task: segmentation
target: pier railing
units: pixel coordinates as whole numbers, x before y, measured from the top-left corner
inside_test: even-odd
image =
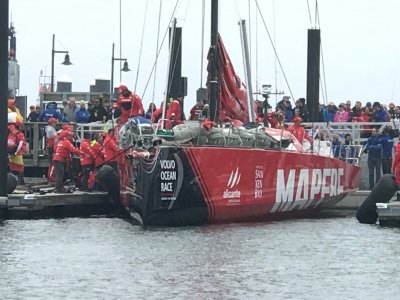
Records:
[[[373,127],[381,129],[386,126],[390,126],[394,129],[399,128],[399,124],[392,122],[381,122],[377,123],[367,122],[354,123],[350,122],[340,123],[318,123],[305,123],[303,124],[312,135],[318,135],[319,140],[332,141],[334,133],[338,135],[341,142],[344,142],[344,137],[347,133],[351,135],[355,145],[364,145],[371,133]],[[37,123],[24,123],[23,130],[27,141],[28,151],[24,156],[25,162],[25,166],[30,167],[48,167],[48,155],[46,147],[47,142],[46,139],[45,129],[48,123]],[[108,129],[113,127],[114,124],[110,123],[69,124],[73,125],[76,141],[79,143],[85,132],[95,133],[107,131]],[[357,147],[355,150],[357,154],[361,151],[361,147]],[[63,124],[58,124],[56,130],[61,129]],[[349,159],[349,157],[339,157],[345,160]],[[340,151],[340,153],[347,153],[344,151]]]

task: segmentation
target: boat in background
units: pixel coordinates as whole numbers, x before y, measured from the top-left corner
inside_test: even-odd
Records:
[[[360,169],[355,158],[348,162],[334,158],[331,154],[329,142],[319,141],[319,148],[329,149],[323,155],[316,150],[318,143],[313,143],[312,151],[305,151],[301,143],[287,131],[263,127],[254,122],[250,122],[252,110],[247,101],[247,92],[238,75],[237,76],[217,30],[217,13],[213,12],[211,45],[209,54],[208,79],[211,120],[188,121],[169,130],[161,130],[159,125],[141,124],[134,119],[129,120],[119,131],[119,144],[125,154],[121,159],[119,166],[119,188],[113,187],[108,178],[115,178],[111,169],[105,166],[101,170],[100,180],[125,207],[140,224],[147,226],[175,226],[217,223],[266,221],[285,218],[298,218],[318,214],[324,207],[336,204],[348,194],[359,187]],[[212,9],[219,5],[217,0],[212,0]]]

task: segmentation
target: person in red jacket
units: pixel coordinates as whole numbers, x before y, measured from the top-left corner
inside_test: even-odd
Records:
[[[181,120],[182,122],[182,111],[181,104],[183,101],[183,97],[176,97],[178,98],[174,99],[173,100],[170,104],[166,114],[166,119],[171,120],[171,117],[174,113],[175,117],[175,121],[179,123]]]
[[[72,161],[71,153],[79,155],[80,151],[72,145],[72,141],[71,143],[74,133],[68,130],[64,130],[60,133],[60,137],[55,149],[55,152],[53,156],[53,160],[55,179],[55,185],[56,187],[55,191],[61,193],[65,193],[66,191],[64,188],[64,172],[68,163]]]
[[[9,159],[8,165],[11,173],[18,176],[18,184],[23,185],[25,184],[24,179],[24,169],[23,154],[27,152],[26,146],[25,137],[23,133],[18,128],[18,122],[16,125],[12,124],[8,125],[8,130],[7,147]]]
[[[117,107],[121,110],[121,120],[122,124],[125,124],[130,117],[141,116],[143,116],[144,112],[142,101],[139,96],[131,92],[125,85],[121,85],[117,91],[121,94],[118,98],[116,103]]]
[[[49,161],[48,172],[48,180],[49,182],[54,181],[54,173],[53,160],[54,148],[58,141],[58,135],[56,129],[57,119],[51,117],[48,121],[49,125],[45,128],[47,144],[48,157]]]
[[[299,117],[298,116],[294,118],[293,119],[294,125],[289,126],[287,130],[287,131],[291,132],[296,139],[302,144],[304,139],[308,140],[311,144],[312,140],[312,139],[305,130],[303,126],[301,124],[303,120]]]
[[[103,142],[104,163],[110,166],[116,171],[118,171],[119,151],[118,146],[116,141],[116,137],[114,134],[114,129],[109,129],[107,134]]]
[[[92,147],[91,148],[89,137],[90,139],[90,133],[86,132],[85,131],[84,136],[84,137],[81,142],[80,147],[81,156],[80,154],[81,174],[81,190],[84,191],[89,191],[88,182],[90,174],[94,167],[95,154],[94,153]]]

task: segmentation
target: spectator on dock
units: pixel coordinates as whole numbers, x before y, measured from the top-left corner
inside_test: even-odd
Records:
[[[351,134],[347,133],[344,138],[345,138],[345,141],[341,148],[341,153],[340,155],[341,159],[349,163],[353,163],[356,155],[355,150],[355,145],[352,138]]]
[[[90,173],[93,171],[94,167],[95,154],[90,144],[90,133],[86,132],[85,131],[84,136],[84,137],[81,142],[80,146],[80,150],[81,154],[80,153],[81,175],[81,190],[84,191],[89,191],[88,181],[89,179]]]
[[[95,98],[93,101],[93,106],[91,110],[89,110],[90,115],[89,119],[89,123],[94,122],[100,122],[104,123],[107,121],[107,117],[108,115],[107,110],[103,107],[102,100],[101,98]]]
[[[372,128],[371,132],[372,136],[368,140],[365,148],[368,153],[368,161],[369,177],[369,181],[370,189],[372,190],[376,182],[378,182],[381,176],[382,153],[382,145],[381,141],[380,136],[376,128]],[[374,178],[374,172],[375,174],[375,181]]]
[[[149,105],[148,109],[145,114],[145,118],[148,120],[151,120],[153,112],[158,108],[156,106],[152,101]]]
[[[333,122],[347,122],[349,119],[349,112],[345,110],[345,106],[344,103],[341,103],[339,106],[339,110],[335,113]]]
[[[65,193],[67,192],[64,187],[64,174],[68,168],[69,165],[72,161],[71,154],[73,153],[79,155],[80,151],[72,145],[72,140],[74,135],[73,131],[63,129],[60,134],[59,140],[55,148],[55,152],[53,158],[54,169],[55,181],[55,192],[61,193]]]
[[[390,133],[390,128],[386,127],[385,127],[382,132],[381,140],[382,146],[382,173],[385,174],[389,174],[391,173],[392,163],[392,153],[394,144],[394,140]]]
[[[82,100],[80,103],[80,107],[78,111],[76,113],[75,118],[77,123],[88,123],[90,115],[89,111],[86,109],[86,105],[84,101]]]
[[[49,122],[47,121],[51,118],[54,118],[61,122],[65,121],[61,113],[58,111],[56,102],[50,102],[46,105],[46,109],[42,111],[38,118],[38,121],[41,122]]]
[[[27,117],[27,122],[38,122],[38,118],[40,113],[40,111],[38,112],[36,108],[36,106],[32,105],[30,107],[30,112],[28,116]]]
[[[324,121],[325,122],[329,123],[333,122],[335,114],[336,114],[336,109],[337,111],[335,104],[333,102],[329,102],[328,106],[325,109],[323,113]]]
[[[76,105],[76,101],[74,97],[70,97],[68,103],[69,104],[65,107],[64,108],[64,114],[66,118],[66,121],[71,122],[76,122],[76,114],[79,109],[80,108]]]
[[[383,108],[379,102],[374,102],[373,106],[372,121],[373,122],[387,122],[388,118],[387,117],[387,113]],[[380,127],[379,125],[378,127]]]

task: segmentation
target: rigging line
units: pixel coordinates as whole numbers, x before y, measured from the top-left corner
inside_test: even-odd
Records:
[[[290,94],[294,102],[294,97],[285,73],[282,65],[278,55],[274,44],[273,43],[272,38],[269,31],[264,18],[261,12],[261,10],[258,3],[258,0],[255,0],[256,4],[265,28],[266,30],[270,41],[275,54],[275,55],[280,67],[286,83],[288,87]]]
[[[278,95],[278,89],[277,87],[278,83],[278,79],[277,62],[277,58],[275,55],[274,60],[274,70],[275,88],[275,105],[277,105],[278,99],[277,101]],[[275,3],[276,4],[275,0],[273,0],[273,12],[274,38],[274,45],[276,45],[276,7]]]
[[[316,23],[315,25],[317,28],[317,22],[318,24],[318,28],[320,28],[320,19],[319,10],[318,1],[316,1],[316,17],[317,15],[316,19]]]
[[[151,70],[149,77],[147,81],[142,95],[142,99],[143,99],[147,89],[149,83],[153,73],[155,67],[157,63],[158,58],[161,52],[162,47],[164,43],[169,29],[169,25],[170,25],[174,17],[178,4],[180,0],[177,0],[173,11],[165,32],[160,46],[157,53],[156,58]]]
[[[238,4],[237,0],[235,0],[235,9],[237,17],[239,20],[241,19],[240,12],[238,5]]]
[[[251,9],[250,0],[248,0],[248,23],[249,41],[249,62],[251,66],[252,58],[252,42],[251,25]]]
[[[255,11],[255,23],[256,23],[255,27],[255,31],[256,37],[255,36],[256,42],[256,46],[255,44],[256,50],[255,48],[256,62],[255,70],[256,72],[256,89],[257,93],[259,92],[259,88],[258,75],[259,77],[258,68],[258,62],[259,64],[258,55],[258,16],[257,11]],[[256,10],[256,8],[254,9]]]
[[[309,0],[307,0],[307,5],[309,17],[310,25],[311,29],[312,27],[312,20],[310,7]]]
[[[162,1],[163,0],[160,0],[159,10],[158,27],[157,32],[157,36],[156,53],[156,60],[154,70],[153,90],[152,99],[152,103],[154,103],[155,94],[155,90],[157,74],[157,59],[158,53],[157,53],[159,46],[160,25],[161,21]]]
[[[203,85],[203,73],[204,55],[204,41],[205,23],[205,0],[202,0],[202,24],[201,43],[201,66],[200,83],[200,87],[204,86]]]
[[[136,91],[139,74],[140,69],[141,57],[142,53],[144,36],[145,30],[145,26],[147,17],[148,1],[148,0],[146,2],[145,13],[143,23],[142,32],[141,43],[140,47],[138,63],[136,76],[134,90],[135,95],[136,93]]]

